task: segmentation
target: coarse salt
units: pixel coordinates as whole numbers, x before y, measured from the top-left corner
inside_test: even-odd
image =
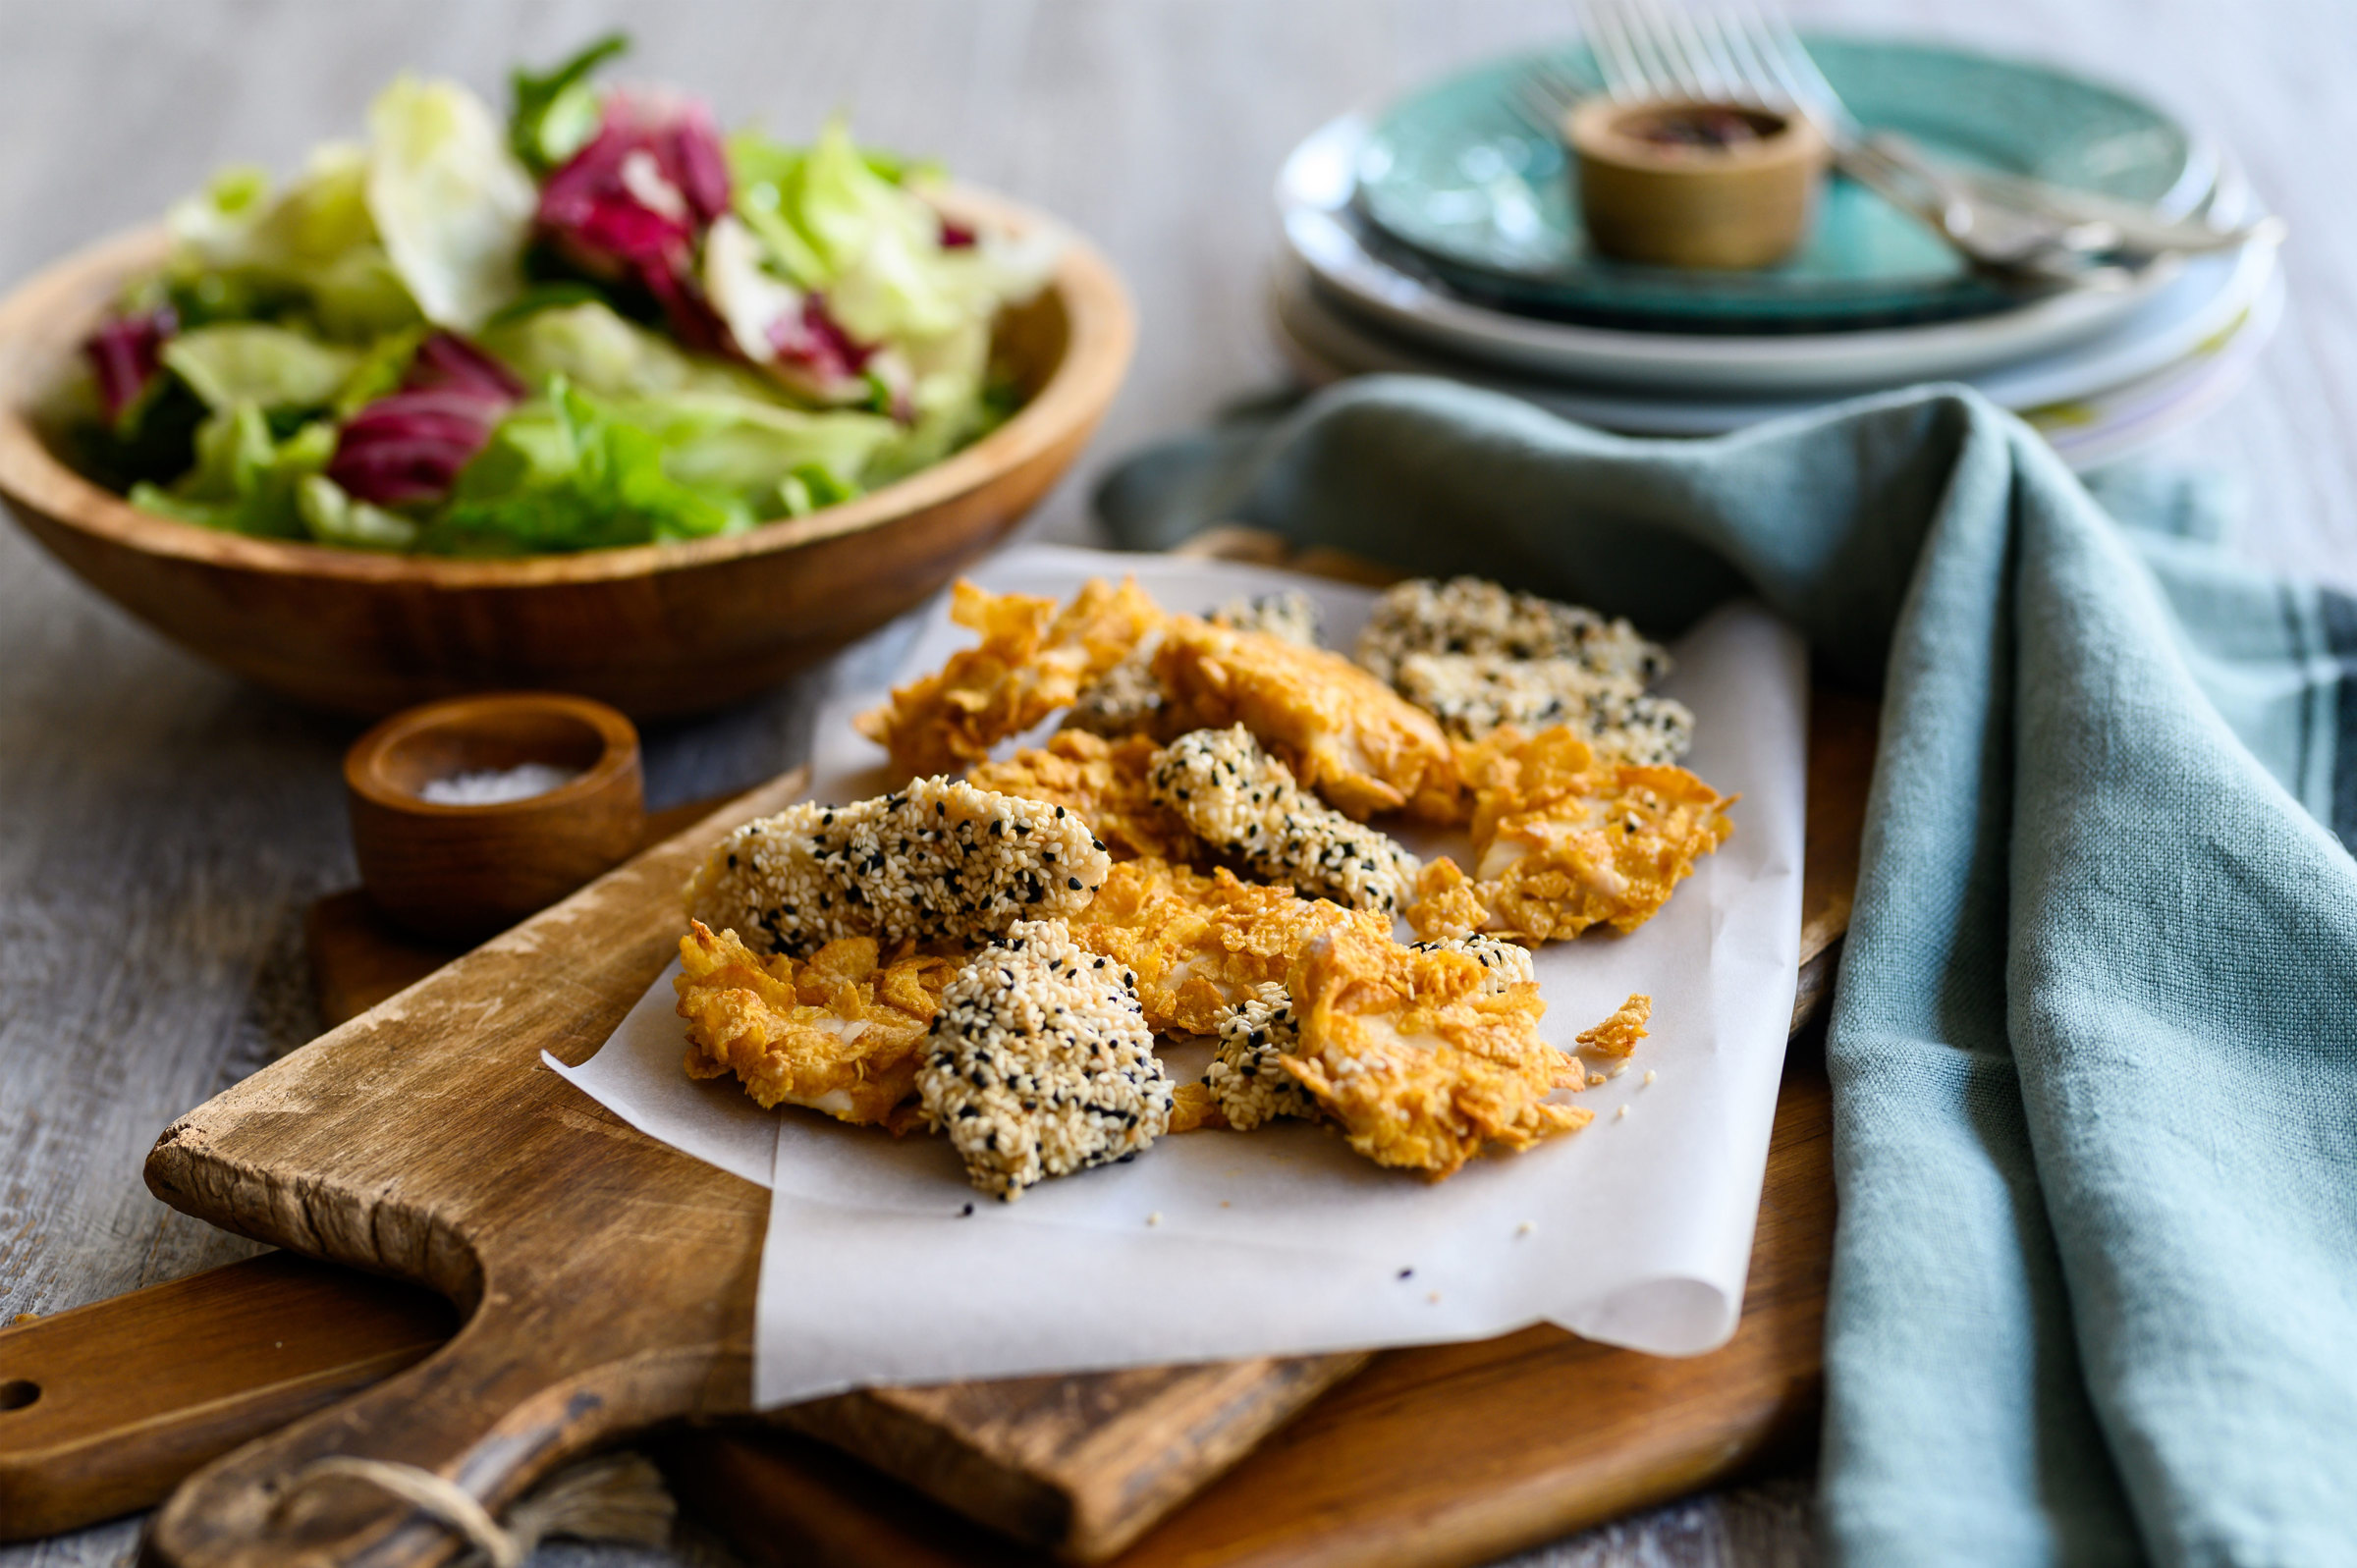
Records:
[[[529,762],[506,769],[469,770],[426,782],[419,791],[420,798],[432,804],[473,806],[508,803],[548,793],[579,778],[583,770],[564,768],[541,762]]]

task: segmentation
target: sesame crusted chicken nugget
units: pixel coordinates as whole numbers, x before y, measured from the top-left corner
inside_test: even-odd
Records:
[[[1115,864],[1090,907],[1071,922],[1078,943],[1134,970],[1144,1014],[1156,1033],[1215,1034],[1225,1011],[1266,984],[1284,983],[1295,953],[1315,938],[1346,925],[1389,935],[1389,921],[1379,914],[1295,895],[1290,889],[1242,882],[1223,867],[1206,873],[1158,861],[1140,860]]]
[[[1338,654],[1295,645],[1265,633],[1232,630],[1189,616],[1169,621],[1153,667],[1170,699],[1164,729],[1170,733],[1241,725],[1289,767],[1297,781],[1354,819],[1400,808],[1441,823],[1459,820],[1462,802],[1450,742],[1430,716]]]
[[[883,962],[874,938],[843,938],[822,946],[807,960],[756,954],[729,931],[717,935],[699,920],[680,945],[683,972],[674,981],[680,1016],[687,1021],[686,1073],[701,1080],[733,1073],[760,1107],[801,1106],[850,1123],[885,1124],[898,1133],[907,1122],[900,1108],[913,1097],[928,1031],[957,965],[940,957],[904,953]]]
[[[1207,619],[1215,624],[1235,630],[1261,632],[1303,647],[1319,648],[1324,615],[1318,602],[1299,590],[1287,589],[1229,601],[1212,611]]]
[[[1681,703],[1645,692],[1633,678],[1617,674],[1601,674],[1571,659],[1516,660],[1501,655],[1415,652],[1398,661],[1394,685],[1404,698],[1433,715],[1453,738],[1476,741],[1508,725],[1528,731],[1565,723],[1582,734],[1599,753],[1635,765],[1671,765],[1683,755],[1692,741],[1693,716]]]
[[[1150,736],[1159,732],[1168,698],[1151,665],[1160,643],[1159,631],[1149,631],[1130,653],[1081,689],[1062,722],[1061,730],[1086,731],[1110,738],[1135,734]]]
[[[799,957],[843,936],[873,936],[886,945],[977,942],[1020,920],[1054,917],[1083,908],[1104,879],[1111,859],[1077,814],[1061,805],[1018,798],[941,779],[915,780],[900,792],[841,807],[806,802],[741,826],[716,847],[687,889],[688,913],[715,928],[738,930],[753,946]]]
[[[1150,857],[1179,861],[1197,857],[1203,846],[1186,823],[1157,800],[1148,777],[1159,748],[1149,736],[1128,735],[1110,741],[1096,734],[1066,729],[1051,736],[1046,747],[1019,750],[1007,760],[982,763],[969,772],[968,782],[979,788],[1066,807],[1077,814],[1116,859]]]
[[[1401,661],[1415,653],[1491,655],[1513,661],[1570,659],[1597,676],[1622,677],[1641,687],[1669,673],[1672,664],[1665,650],[1641,636],[1625,620],[1607,620],[1593,611],[1512,591],[1481,578],[1460,577],[1449,580],[1413,579],[1394,585],[1378,599],[1356,647],[1357,661],[1387,683],[1397,683]]]
[[[1224,1010],[1218,1021],[1218,1049],[1203,1082],[1226,1126],[1247,1132],[1280,1117],[1310,1118],[1319,1114],[1316,1102],[1283,1066],[1282,1058],[1293,1052],[1298,1042],[1298,1027],[1286,987],[1273,983],[1257,986],[1251,995]]]
[[[1039,1180],[1124,1159],[1148,1147],[1170,1124],[1175,1089],[1152,1051],[1152,1037],[1137,1001],[1134,978],[1125,968],[1076,946],[1063,921],[1025,921],[969,959],[945,989],[917,1081],[926,1121],[951,1139],[975,1186],[1011,1202]]]
[[[1514,1151],[1587,1124],[1594,1112],[1548,1099],[1555,1091],[1583,1085],[1586,1076],[1576,1058],[1548,1045],[1536,1032],[1545,1008],[1535,982],[1505,983],[1470,951],[1402,945],[1363,929],[1345,928],[1322,937],[1305,947],[1288,980],[1300,1038],[1282,1063],[1343,1130],[1353,1150],[1382,1164],[1422,1170],[1435,1181],[1451,1174],[1489,1146]]]
[[[1634,767],[1604,760],[1566,727],[1530,736],[1508,730],[1459,753],[1473,796],[1474,869],[1470,880],[1454,864],[1436,861],[1423,875],[1406,917],[1421,936],[1456,935],[1473,928],[1528,944],[1572,937],[1596,923],[1630,932],[1656,914],[1701,855],[1714,851],[1733,830],[1725,809],[1733,803],[1687,770],[1671,767]]]
[[[981,634],[979,646],[956,652],[939,672],[895,689],[888,704],[856,718],[859,732],[889,747],[895,766],[912,777],[952,772],[985,757],[997,741],[1018,733],[1073,702],[1084,686],[1124,660],[1164,615],[1130,578],[1117,587],[1093,578],[1061,610],[1053,599],[1015,594],[994,595],[961,578],[954,587],[951,620]]]
[[[1225,730],[1204,730],[1179,737],[1153,758],[1148,779],[1153,799],[1211,848],[1231,856],[1261,881],[1289,885],[1306,897],[1327,897],[1346,906],[1395,913],[1405,904],[1419,862],[1382,831],[1353,821],[1298,788],[1288,768],[1265,752],[1245,728],[1237,726]]]

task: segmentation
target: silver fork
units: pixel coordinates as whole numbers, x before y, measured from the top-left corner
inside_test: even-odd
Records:
[[[1746,101],[1806,116],[1825,135],[1841,170],[1924,221],[1981,269],[2031,283],[2088,283],[2163,256],[2279,242],[2283,225],[2272,216],[2232,230],[2160,216],[2133,206],[2013,176],[1986,175],[1942,164],[1892,134],[1870,132],[1851,114],[1781,15],[1748,0],[1698,10],[1648,0],[1582,0],[1582,25],[1607,97],[1623,100],[1674,95]],[[1560,68],[1542,64],[1517,84],[1523,112],[1555,129],[1569,106],[1590,91]]]

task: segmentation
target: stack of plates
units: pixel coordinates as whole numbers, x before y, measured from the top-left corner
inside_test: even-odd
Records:
[[[1297,370],[1315,383],[1377,370],[1435,373],[1511,393],[1585,422],[1638,434],[1711,435],[1853,395],[1927,381],[1964,381],[2039,427],[2073,465],[2090,468],[2172,433],[2216,406],[2239,386],[2280,316],[2283,293],[2272,246],[2157,263],[2115,286],[2021,298],[1974,277],[1923,225],[1842,179],[1831,182],[1801,249],[1770,270],[1711,273],[1608,262],[1587,249],[1565,151],[1518,106],[1516,86],[1542,59],[1554,72],[1594,78],[1582,47],[1490,63],[1420,91],[1376,117],[1351,115],[1321,128],[1288,158],[1277,192],[1288,247],[1271,292],[1277,337]],[[2051,69],[1926,45],[1812,37],[1810,51],[1858,118],[1952,158],[2231,224],[2256,213],[2235,166],[2170,117],[2115,90]]]

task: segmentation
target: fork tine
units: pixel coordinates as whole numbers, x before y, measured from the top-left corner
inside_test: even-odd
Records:
[[[1698,13],[1693,19],[1698,43],[1723,81],[1728,83],[1727,92],[1730,97],[1765,103],[1770,95],[1760,81],[1744,70],[1729,45],[1725,17],[1716,10]]]
[[[1661,62],[1668,77],[1679,92],[1688,97],[1708,96],[1704,84],[1694,70],[1669,14],[1663,7],[1644,0],[1639,0],[1630,8],[1641,20],[1640,25],[1649,47]]]
[[[1737,74],[1750,91],[1760,102],[1771,107],[1793,106],[1793,97],[1774,69],[1769,55],[1763,48],[1764,38],[1750,24],[1750,19],[1737,12],[1721,12],[1721,26],[1724,39],[1735,63]]]
[[[1728,75],[1720,71],[1706,44],[1694,13],[1681,4],[1671,3],[1661,8],[1660,19],[1685,64],[1697,96],[1708,100],[1736,96],[1734,82]]]
[[[1651,95],[1653,84],[1630,44],[1628,34],[1617,8],[1598,0],[1583,0],[1580,10],[1582,24],[1603,78],[1608,98],[1622,100]]]
[[[1831,130],[1852,130],[1856,123],[1782,17],[1768,6],[1733,0],[1730,10],[1738,28],[1789,104]]]

